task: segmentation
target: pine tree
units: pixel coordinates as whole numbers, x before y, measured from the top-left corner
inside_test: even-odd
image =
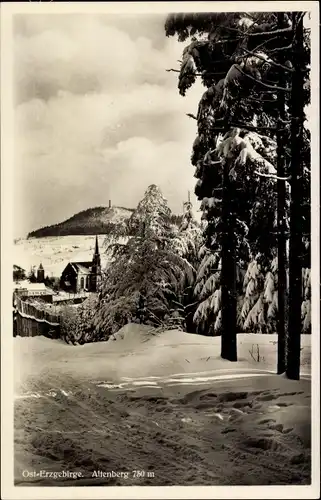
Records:
[[[181,223],[171,245],[174,252],[185,259],[192,267],[195,271],[193,281],[186,282],[182,295],[178,297],[179,302],[176,301],[176,308],[180,311],[181,317],[184,318],[183,322],[186,332],[195,333],[196,329],[194,321],[194,315],[199,302],[194,297],[194,289],[197,270],[200,263],[199,252],[203,242],[202,231],[201,224],[196,221],[193,211],[192,203],[189,201],[184,203],[184,208]]]
[[[301,307],[302,323],[303,333],[311,333],[311,270],[308,268],[304,268],[302,271],[302,281],[303,285],[302,290],[303,301]]]
[[[236,212],[240,223],[246,227],[247,236],[235,232],[237,242],[242,244],[242,251],[236,252],[236,263],[243,269],[260,254],[262,273],[267,275],[267,282],[258,279],[257,308],[263,313],[256,315],[256,321],[274,321],[275,305],[278,295],[275,290],[271,303],[264,300],[265,291],[269,291],[272,281],[269,268],[274,260],[278,233],[277,220],[281,221],[281,212],[285,210],[285,220],[288,216],[287,207],[281,199],[277,219],[276,193],[276,180],[279,193],[286,187],[286,180],[289,175],[288,162],[277,164],[276,139],[279,153],[282,148],[287,159],[292,152],[285,146],[289,131],[288,122],[290,115],[289,102],[291,79],[293,73],[292,54],[293,25],[288,13],[280,15],[270,13],[233,13],[175,14],[168,17],[165,28],[168,37],[177,34],[180,42],[192,37],[190,44],[184,49],[179,78],[179,91],[183,95],[199,75],[207,89],[200,101],[197,116],[198,135],[193,146],[192,163],[196,168],[195,175],[198,179],[195,192],[200,199],[216,199],[215,203],[204,213],[208,223],[205,232],[209,250],[214,251],[222,248],[222,209],[222,186],[223,166],[229,166],[229,178],[225,177],[237,206],[229,208],[229,220],[235,218]],[[303,56],[305,70],[309,63],[309,50],[308,33],[306,33],[305,50]],[[306,149],[304,183],[308,184],[309,172],[308,145]],[[309,71],[305,71],[305,104],[309,99]],[[306,208],[304,218],[305,228],[309,227],[309,214]],[[284,271],[277,285],[284,288]],[[288,230],[283,220],[282,235]],[[309,194],[305,190],[305,200],[309,205]],[[282,100],[286,114],[282,113]],[[282,81],[280,85],[280,73],[282,69]],[[279,106],[275,105],[279,97]],[[232,289],[232,280],[228,285]]]
[[[285,145],[286,137],[284,127],[280,127],[277,132],[277,172],[278,176],[277,185],[277,208],[278,254],[278,319],[277,323],[278,343],[278,350],[277,371],[279,374],[284,373],[286,366],[286,330],[287,326],[286,301],[287,294],[286,279],[287,258],[286,253],[286,244],[287,240],[285,223],[286,221],[286,185],[283,180],[286,170]],[[286,119],[286,104],[285,93],[282,89],[277,91],[277,103],[279,115],[279,120],[284,123]],[[278,80],[279,86],[284,88],[286,84],[284,76],[284,70],[279,67],[278,76]],[[278,28],[282,29],[284,22],[284,13],[281,12],[277,14],[278,20]],[[286,61],[282,52],[279,60],[283,65]]]
[[[202,243],[202,235],[201,226],[194,217],[192,202],[186,202],[184,205],[184,210],[181,222],[173,241],[173,249],[181,256],[187,258],[190,263],[196,267],[197,267],[199,261],[198,257],[198,253]]]
[[[97,297],[94,295],[87,298],[82,304],[64,307],[60,315],[61,319],[61,336],[64,341],[73,345],[91,342],[95,340],[94,331],[94,319],[97,313],[98,301]]]
[[[170,221],[171,211],[167,204],[167,200],[163,196],[160,189],[155,185],[153,184],[148,187],[142,200],[141,200],[129,219],[128,223],[130,232],[140,234],[144,233],[145,228],[152,232],[156,235],[157,234],[161,235],[165,233],[168,228],[169,231],[171,225]]]
[[[292,12],[293,36],[293,58],[292,89],[291,112],[291,196],[290,219],[289,284],[289,322],[287,362],[286,375],[291,379],[300,379],[300,351],[301,329],[302,279],[303,244],[302,231],[302,193],[303,167],[302,156],[303,152],[304,102],[304,39],[303,18],[304,12]]]
[[[108,336],[130,321],[138,321],[157,326],[166,324],[171,318],[182,302],[182,297],[185,288],[193,283],[195,271],[193,267],[184,256],[179,254],[175,245],[177,241],[177,230],[171,222],[171,212],[162,194],[157,186],[153,185],[147,189],[144,197],[133,214],[130,221],[130,227],[135,228],[135,234],[125,243],[113,245],[113,259],[107,270],[103,281],[100,299],[100,307],[96,316],[96,336]]]
[[[199,133],[193,149],[192,163],[196,164],[202,176],[205,167],[201,163],[205,156],[218,151],[217,146],[218,135],[214,133],[216,123],[222,121],[221,127],[217,130],[227,133],[223,138],[218,157],[212,163],[222,166],[218,176],[224,181],[215,184],[221,188],[221,222],[220,226],[221,236],[220,241],[222,258],[221,283],[223,328],[222,333],[222,356],[232,360],[236,360],[236,323],[237,319],[236,280],[236,256],[235,252],[236,212],[233,206],[235,183],[233,182],[236,174],[235,163],[243,163],[253,152],[252,145],[246,147],[238,129],[233,130],[232,135],[229,131],[234,115],[233,107],[230,106],[235,82],[238,83],[238,65],[231,65],[229,59],[232,54],[225,55],[225,60],[215,61],[216,65],[225,62],[225,78],[212,85],[207,83],[210,88],[204,95],[200,103],[197,117]],[[222,58],[222,45],[229,53],[232,46],[227,43],[217,44],[217,38],[222,36],[222,29],[230,29],[232,24],[241,20],[238,15],[220,16],[210,24],[209,42],[193,42],[184,52],[179,84],[180,92],[185,93],[181,83],[186,82],[186,89],[191,83],[191,75],[193,64],[202,66],[202,54],[206,45],[208,51],[221,45],[218,49]],[[198,182],[196,194],[209,197],[213,195],[211,183],[209,195],[201,191],[206,182]],[[241,143],[244,147],[240,158],[238,153],[235,157],[234,152]],[[218,27],[218,21],[224,21],[222,26]],[[238,42],[233,47],[232,52],[237,48]],[[203,75],[208,68],[203,68]]]

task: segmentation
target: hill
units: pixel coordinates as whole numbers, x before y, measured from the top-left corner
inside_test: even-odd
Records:
[[[115,207],[101,207],[89,208],[74,215],[68,219],[60,223],[40,228],[29,233],[26,239],[33,238],[53,237],[64,236],[87,235],[93,235],[102,234],[106,235],[113,234],[114,230],[128,220],[134,211],[134,209],[114,206]],[[182,220],[182,215],[170,214],[170,223],[179,226]]]
[[[89,208],[74,215],[68,219],[60,223],[44,227],[31,232],[28,234],[28,238],[54,237],[58,236],[83,235],[110,234],[116,225],[120,224],[131,216],[133,209],[114,206],[116,207],[101,207]]]

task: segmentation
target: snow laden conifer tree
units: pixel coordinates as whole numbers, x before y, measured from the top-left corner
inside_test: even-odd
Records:
[[[98,298],[95,294],[86,299],[83,303],[77,306],[65,306],[60,314],[61,318],[61,338],[66,342],[74,345],[87,343],[95,340],[95,336],[94,319],[97,311],[98,303]]]
[[[187,331],[191,333],[195,333],[194,313],[198,304],[194,297],[194,289],[196,273],[200,262],[199,252],[203,242],[203,238],[201,224],[197,222],[194,215],[192,203],[189,201],[184,204],[184,210],[181,224],[178,229],[177,233],[172,242],[172,248],[178,255],[187,260],[192,267],[194,275],[194,278],[192,282],[190,280],[185,283],[183,294],[180,299],[180,302],[175,304],[177,308],[181,313],[181,315],[184,319],[184,324]]]
[[[195,291],[200,301],[195,317],[199,330],[204,332],[232,329],[235,333],[237,319],[241,328],[256,331],[273,331],[278,302],[276,263],[278,234],[287,235],[290,173],[289,168],[291,153],[289,143],[291,110],[290,101],[293,66],[292,42],[293,38],[293,14],[257,13],[233,13],[173,14],[168,16],[165,26],[167,36],[178,35],[179,42],[189,41],[183,52],[178,84],[180,94],[184,95],[199,76],[207,89],[200,100],[197,116],[188,114],[197,120],[197,136],[193,144],[192,163],[196,168],[195,175],[197,179],[195,193],[202,202],[203,215],[207,223],[202,263],[199,269]],[[309,102],[309,34],[305,30],[305,52],[301,55],[305,68],[305,102]],[[277,203],[277,182],[285,187],[288,182],[283,201],[279,198],[283,212],[281,224]],[[309,142],[306,140],[305,171],[303,184],[308,184],[310,171]],[[278,175],[280,152],[284,157],[282,176]],[[304,215],[305,226],[309,235],[309,208]],[[304,194],[306,206],[310,207],[308,189]],[[219,288],[224,287],[219,307]],[[282,103],[278,101],[281,94],[284,106],[281,114]],[[225,318],[221,326],[220,310]],[[222,270],[218,268],[220,254]],[[228,322],[229,312],[234,319]],[[282,72],[282,85],[280,85],[280,72]],[[235,334],[230,339],[235,343]]]
[[[303,324],[303,333],[310,333],[311,331],[311,268],[302,268],[302,292],[303,300],[301,308],[301,312]]]
[[[195,298],[197,298],[199,303],[194,315],[194,321],[197,327],[197,332],[209,335],[213,335],[221,333],[221,299],[220,276],[220,257],[219,252],[211,252],[205,245],[200,249],[199,256],[202,259],[196,277],[196,284],[194,290]]]
[[[171,328],[175,316],[175,325],[184,328],[184,320],[178,307],[181,303],[185,287],[191,285],[194,279],[194,268],[183,255],[178,253],[174,243],[177,238],[177,229],[171,222],[171,212],[164,197],[156,185],[150,185],[130,219],[129,226],[135,229],[133,236],[129,238],[127,243],[113,245],[113,259],[106,272],[102,286],[99,309],[96,318],[96,335],[100,338],[106,338],[128,322],[143,322],[156,327]]]
[[[171,211],[167,204],[167,203],[160,190],[156,185],[152,184],[148,188],[145,193],[144,197],[139,203],[137,207],[129,219],[129,228],[132,233],[137,233],[142,235],[146,230],[161,237],[168,231],[170,230],[170,221]]]
[[[184,210],[181,223],[177,231],[176,236],[173,241],[173,247],[178,254],[186,258],[196,267],[198,264],[198,255],[199,249],[202,243],[202,236],[201,225],[197,221],[194,215],[192,203],[189,201],[184,203]]]

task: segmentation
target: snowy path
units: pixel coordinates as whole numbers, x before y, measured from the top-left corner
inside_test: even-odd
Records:
[[[111,389],[105,381],[93,380],[80,383],[60,375],[51,386],[50,381],[41,380],[31,388],[32,392],[21,394],[15,405],[15,485],[31,484],[47,486],[134,485],[168,486],[173,484],[184,485],[233,485],[308,484],[310,477],[310,384],[308,380],[292,381],[272,373],[256,370],[227,370],[212,372],[174,373],[165,377],[140,377],[121,380],[117,387]],[[82,471],[82,479],[55,481],[51,479],[23,478],[22,471],[31,467],[36,470],[55,471],[59,470]],[[137,469],[151,472],[142,479],[106,478],[92,478],[92,470],[132,471]]]
[[[276,373],[268,370],[248,369],[235,368],[233,369],[226,369],[205,371],[190,373],[179,373],[164,377],[153,376],[136,378],[122,377],[122,381],[119,383],[108,381],[98,381],[97,386],[100,387],[105,387],[109,389],[132,389],[136,387],[153,388],[160,388],[163,386],[170,386],[189,385],[187,386],[211,385],[216,382],[237,380],[241,379],[242,380],[249,378],[266,377]],[[306,380],[309,380],[310,374],[306,374],[301,377]]]
[[[220,358],[220,338],[201,338],[173,330],[145,342],[145,332],[129,324],[118,341],[95,343],[77,347],[40,337],[15,339],[15,366],[19,368],[15,376],[15,484],[59,485],[50,478],[41,480],[24,478],[21,471],[28,469],[55,471],[59,470],[82,471],[82,479],[58,482],[69,486],[92,485],[229,485],[308,484],[310,480],[311,404],[311,380],[308,375],[310,364],[310,337],[302,340],[302,380],[293,381],[275,373],[276,353],[276,336],[242,335],[238,337],[239,363],[231,363]],[[145,478],[96,479],[91,476],[92,470],[135,470],[151,471]],[[259,345],[261,361],[257,364],[250,354],[253,345]]]
[[[203,371],[187,373],[175,373],[164,377],[156,376],[139,377],[135,378],[125,377],[121,377],[121,381],[109,380],[97,380],[90,383],[97,388],[105,388],[112,391],[132,391],[138,389],[161,389],[179,387],[184,387],[188,388],[199,387],[205,388],[217,383],[237,381],[241,383],[247,379],[256,379],[260,377],[275,377],[275,372],[267,370],[234,368],[232,369],[226,369]],[[44,391],[36,392],[28,391],[21,394],[16,394],[14,398],[18,399],[48,397],[56,397],[58,393],[68,396],[72,395],[73,391],[67,391],[62,387],[57,387]],[[307,373],[300,376],[302,380],[311,381],[311,376]]]

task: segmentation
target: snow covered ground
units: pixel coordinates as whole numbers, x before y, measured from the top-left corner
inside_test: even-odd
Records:
[[[302,380],[293,382],[275,374],[276,356],[276,337],[272,335],[238,335],[239,362],[231,363],[220,358],[220,339],[170,331],[155,335],[149,328],[138,325],[127,325],[107,342],[73,346],[41,337],[14,339],[15,363],[15,473],[16,485],[34,481],[42,485],[57,485],[57,481],[46,479],[23,479],[21,472],[32,464],[32,469],[81,471],[83,478],[75,480],[68,479],[66,484],[103,485],[155,485],[308,484],[310,480],[311,417],[310,412],[310,336],[302,337]],[[129,472],[128,478],[92,478],[92,470],[120,470]],[[145,470],[145,477],[135,478],[130,474],[133,469]],[[254,361],[258,345],[261,361]]]
[[[14,244],[14,263],[29,272],[32,265],[38,267],[41,262],[44,267],[46,275],[51,276],[59,277],[65,266],[71,261],[91,261],[93,256],[95,241],[95,236],[72,235],[74,236],[68,236],[39,238],[21,239]],[[107,262],[108,258],[104,253],[105,245],[104,246],[105,238],[104,234],[98,237],[102,263],[103,267]]]
[[[234,364],[220,358],[220,337],[206,337],[173,330],[156,335],[146,326],[131,324],[124,327],[110,341],[74,346],[67,344],[60,340],[52,340],[42,337],[19,337],[15,338],[16,372],[16,379],[18,386],[20,381],[36,374],[42,375],[44,369],[52,374],[65,372],[82,379],[92,379],[119,381],[123,376],[132,378],[153,376],[162,377],[180,373],[190,373],[215,371],[225,369],[233,370],[237,369],[276,372],[277,350],[277,335],[253,334],[238,334],[238,362]],[[307,375],[311,372],[311,335],[303,335],[301,343],[301,373]],[[258,351],[260,356],[258,362]]]

